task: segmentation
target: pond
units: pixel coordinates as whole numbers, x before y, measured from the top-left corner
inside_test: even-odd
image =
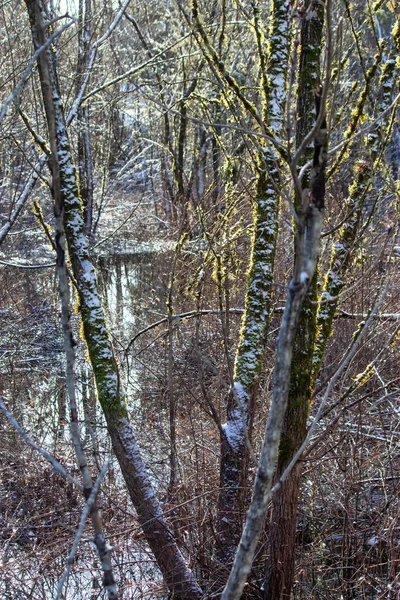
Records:
[[[1,393],[8,401],[8,407],[34,441],[52,453],[76,477],[80,477],[70,443],[65,390],[64,357],[55,274],[53,269],[30,270],[0,265],[2,285],[0,296],[0,353]],[[0,576],[0,596],[12,600],[28,598],[53,598],[72,543],[82,504],[80,497],[69,485],[65,486],[46,464],[24,444],[1,415],[2,449],[0,455],[0,518],[3,528]],[[146,431],[147,416],[154,413],[154,407],[143,408],[144,399],[151,399],[151,393],[141,393],[146,380],[140,348],[135,343],[127,353],[127,348],[134,335],[165,315],[165,298],[168,281],[168,251],[146,245],[134,248],[122,245],[103,244],[97,251],[98,276],[110,331],[125,381],[130,412],[137,425],[137,431],[145,459],[149,464],[153,484],[157,487],[163,476],[165,454],[168,450],[168,433],[161,427],[155,430],[159,440],[150,439]],[[115,460],[111,458],[111,467],[103,486],[104,519],[113,545],[116,576],[122,585],[124,598],[157,597],[163,588],[160,576],[141,536]],[[76,375],[82,434],[94,473],[112,455],[104,420],[96,403],[92,379],[83,342],[79,338],[79,319],[75,314],[72,319],[77,345]],[[77,559],[65,588],[64,598],[104,597],[97,558],[90,544],[90,526],[87,526]]]

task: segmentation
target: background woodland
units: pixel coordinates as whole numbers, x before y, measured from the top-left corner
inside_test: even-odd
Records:
[[[5,0],[0,3],[0,431],[0,596],[9,600],[68,598],[240,598],[278,600],[396,600],[400,591],[400,445],[399,394],[400,8],[394,0],[215,1],[135,2]]]

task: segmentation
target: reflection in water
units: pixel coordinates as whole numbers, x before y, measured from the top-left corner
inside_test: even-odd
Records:
[[[166,314],[165,300],[168,281],[169,263],[169,252],[160,253],[160,249],[150,253],[147,247],[145,251],[110,255],[100,255],[98,261],[99,278],[101,283],[107,319],[115,348],[122,367],[123,375],[131,410],[135,408],[135,398],[142,387],[140,380],[140,375],[143,371],[143,365],[138,355],[133,351],[127,354],[125,350],[136,333]]]
[[[79,476],[70,442],[65,389],[64,360],[57,288],[53,273],[41,271],[33,274],[24,272],[18,283],[18,297],[25,301],[28,287],[31,306],[22,306],[20,300],[16,312],[10,314],[8,298],[0,298],[0,324],[2,331],[0,345],[1,393],[10,399],[9,407],[31,437],[55,455],[75,476]],[[0,525],[6,523],[15,531],[6,538],[7,549],[2,552],[5,571],[0,568],[0,597],[14,600],[28,598],[52,598],[74,536],[81,509],[81,500],[74,491],[56,490],[51,472],[23,443],[0,416],[1,431],[15,454],[24,458],[18,461],[0,458],[0,466],[4,468],[0,484],[4,502],[0,502]],[[169,272],[161,256],[147,251],[142,253],[102,254],[98,256],[98,271],[108,323],[127,389],[131,412],[135,414],[141,436],[139,415],[143,408],[137,400],[143,385],[144,368],[139,357],[133,352],[127,356],[124,350],[137,332],[165,314],[164,300]],[[94,465],[101,466],[111,452],[103,416],[97,407],[92,377],[79,331],[80,325],[77,315],[72,316],[73,327],[78,344],[76,365],[78,401],[83,438]],[[144,543],[129,536],[124,540],[116,539],[114,558],[118,578],[127,584],[123,598],[131,598],[147,590],[149,598],[155,597],[146,583],[161,579]],[[86,597],[102,597],[97,560],[88,543],[91,533],[88,529],[77,564],[73,569],[64,598]],[[135,528],[136,521],[126,496],[116,463],[104,481],[104,507],[106,527],[121,529],[121,518],[127,523],[123,529]],[[163,464],[159,456],[154,459],[154,439],[149,449],[149,441],[144,434],[143,454],[153,463],[153,483],[157,486],[160,474],[154,464]],[[34,482],[29,472],[32,462],[37,464]],[[9,276],[15,278],[15,271],[8,269]]]

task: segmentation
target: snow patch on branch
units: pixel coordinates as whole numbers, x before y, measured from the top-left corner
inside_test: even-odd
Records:
[[[122,418],[119,430],[120,439],[124,447],[127,460],[132,463],[135,471],[135,477],[140,480],[140,487],[136,488],[142,491],[144,501],[155,501],[153,507],[157,509],[157,513],[155,516],[164,520],[162,511],[156,500],[153,488],[151,484],[147,470],[137,443],[131,423],[126,418]]]
[[[232,392],[236,406],[231,412],[227,422],[222,425],[222,429],[231,448],[237,453],[245,443],[245,436],[247,419],[248,411],[247,413],[248,394],[243,386],[240,382],[236,381],[233,386]]]
[[[307,283],[309,279],[309,275],[306,271],[302,271],[300,274],[300,282],[301,284],[305,284]]]
[[[234,451],[238,452],[244,441],[244,428],[241,415],[239,415],[235,418],[232,414],[230,420],[226,423],[222,425],[222,429],[226,437],[229,444]]]

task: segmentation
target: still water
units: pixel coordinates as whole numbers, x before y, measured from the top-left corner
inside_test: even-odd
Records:
[[[34,441],[52,453],[75,477],[79,477],[70,441],[66,401],[63,350],[55,275],[50,269],[29,272],[4,266],[0,275],[8,284],[9,293],[2,287],[0,313],[1,336],[0,343],[1,392],[8,401],[8,407]],[[72,543],[82,504],[73,489],[66,491],[60,483],[45,481],[43,477],[58,478],[24,444],[1,417],[0,424],[3,440],[0,462],[2,473],[0,480],[0,517],[4,533],[0,542],[0,597],[12,600],[55,598],[59,578],[65,566],[65,560]],[[97,259],[99,281],[110,331],[125,381],[130,412],[137,425],[138,436],[155,486],[161,482],[164,464],[160,456],[168,450],[168,436],[161,426],[156,430],[159,440],[156,444],[148,438],[146,427],[147,415],[155,413],[151,406],[143,412],[143,397],[151,399],[151,393],[142,394],[146,381],[140,339],[127,350],[132,337],[153,322],[165,316],[165,299],[168,282],[168,252],[160,253],[160,249],[144,245],[135,249],[125,247],[118,252],[113,248],[99,248]],[[111,468],[103,486],[104,521],[114,550],[115,575],[121,584],[122,598],[159,598],[162,587],[159,574],[140,534],[116,464],[111,457]],[[82,434],[94,473],[112,454],[102,415],[96,404],[92,380],[83,342],[79,339],[79,320],[75,314],[72,319],[77,345],[76,372]],[[88,525],[64,592],[64,598],[104,598],[96,554],[90,544],[90,529]],[[11,292],[14,298],[14,310],[9,309]],[[31,460],[39,466],[32,474]]]

